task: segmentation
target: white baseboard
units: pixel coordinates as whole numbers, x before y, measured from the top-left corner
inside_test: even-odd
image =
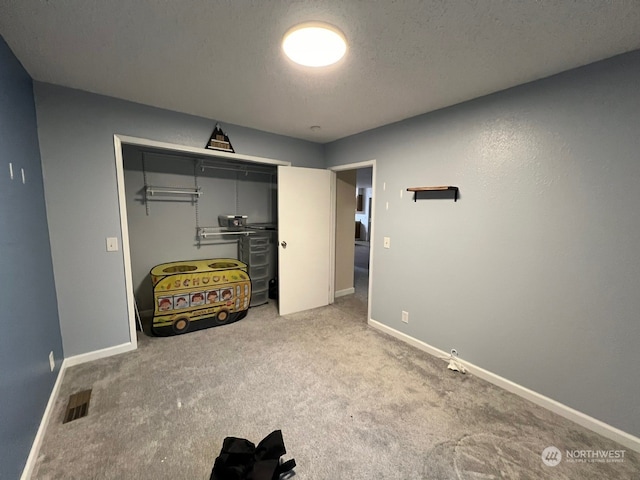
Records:
[[[57,398],[67,365],[66,364],[66,360],[63,360],[47,404],[32,446],[20,479],[23,480],[30,480],[39,452],[45,432],[51,416],[54,404]]]
[[[136,345],[130,342],[127,343],[90,352],[69,357],[65,359],[66,366],[69,367],[95,360],[127,352],[136,349]]]
[[[335,292],[334,297],[336,298],[344,296],[355,293],[355,288],[353,287],[350,288],[341,290]]]
[[[475,365],[466,361],[458,359],[470,373],[553,412],[580,425],[635,451],[640,453],[640,438],[630,434],[552,399]],[[449,358],[450,354],[397,330],[372,319],[369,319],[368,324],[374,328],[390,335],[434,356],[441,358]]]
[[[130,351],[136,349],[136,344],[128,343],[66,358],[62,362],[59,373],[51,393],[44,413],[21,477],[21,480],[30,480],[45,432],[50,418],[51,412],[59,391],[65,371],[69,367],[81,364],[90,361]]]

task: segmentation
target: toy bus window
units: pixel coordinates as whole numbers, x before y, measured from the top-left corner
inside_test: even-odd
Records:
[[[209,304],[217,303],[219,300],[219,292],[216,290],[206,291],[206,303]]]
[[[192,271],[197,270],[197,266],[187,265],[177,265],[179,266],[174,266],[165,268],[162,273],[179,273],[188,272]]]
[[[191,294],[191,298],[190,303],[191,306],[196,306],[203,305],[205,302],[204,292],[196,292]]]
[[[171,310],[173,307],[173,298],[171,297],[161,297],[159,298],[158,299],[158,308],[160,311],[164,311]]]
[[[189,301],[188,296],[182,295],[177,295],[175,296],[174,297],[174,308],[177,309],[185,308],[189,307]]]
[[[226,288],[228,289],[223,289],[221,293],[222,300],[229,300],[233,297],[233,293],[232,289],[230,289]]]

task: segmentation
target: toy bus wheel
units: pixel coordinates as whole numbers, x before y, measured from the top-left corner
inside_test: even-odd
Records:
[[[216,319],[219,323],[223,323],[227,321],[229,317],[229,312],[226,310],[220,310],[216,315]]]
[[[178,334],[184,333],[188,330],[189,326],[189,319],[185,317],[182,317],[175,319],[172,326],[175,333]]]

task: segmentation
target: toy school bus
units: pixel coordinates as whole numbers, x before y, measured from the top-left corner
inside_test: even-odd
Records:
[[[155,305],[152,326],[153,333],[160,336],[173,335],[234,322],[246,317],[251,297],[251,283],[246,264],[234,259],[210,259],[206,260],[183,261],[160,264],[154,267],[150,273],[153,286],[153,295]]]

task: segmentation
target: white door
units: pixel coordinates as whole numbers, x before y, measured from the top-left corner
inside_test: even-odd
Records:
[[[336,173],[326,170],[285,166],[278,166],[278,231],[279,243],[278,250],[279,310],[280,316],[330,304],[330,284],[332,249],[331,237],[332,227],[331,203],[332,183]]]

